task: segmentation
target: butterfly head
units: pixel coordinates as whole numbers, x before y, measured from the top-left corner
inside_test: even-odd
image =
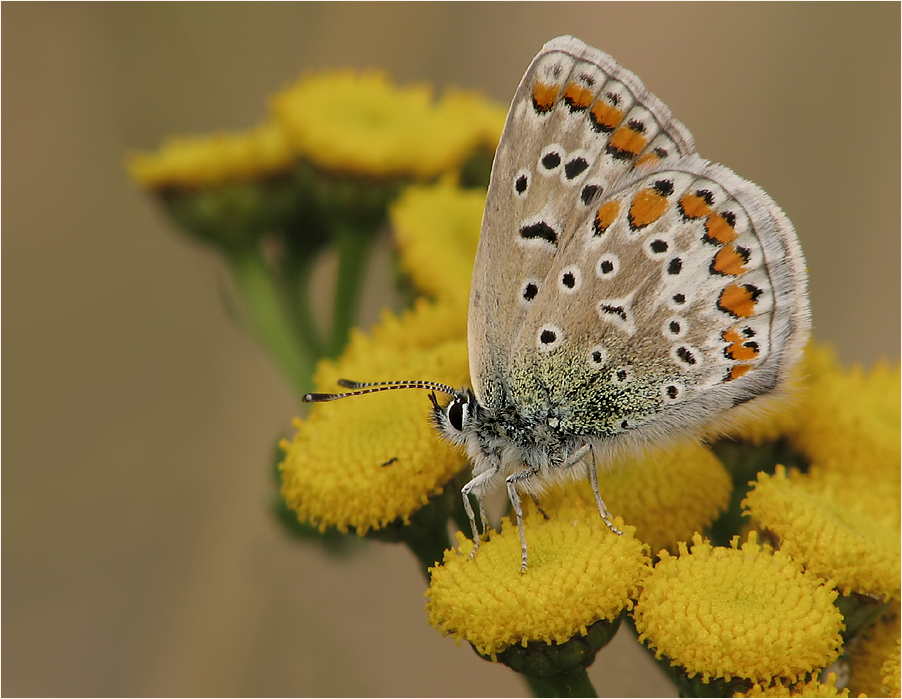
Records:
[[[442,436],[452,443],[461,446],[465,446],[469,435],[474,431],[477,421],[479,406],[474,393],[468,388],[450,392],[451,400],[443,405],[439,401],[434,391],[429,395],[432,403],[432,418],[435,426]]]
[[[469,435],[473,434],[476,428],[479,405],[473,392],[468,388],[456,389],[444,384],[425,381],[409,381],[375,382],[367,383],[341,379],[338,385],[354,390],[343,393],[310,393],[303,397],[303,402],[326,402],[344,398],[389,390],[414,388],[430,390],[430,400],[432,404],[432,421],[439,433],[453,444],[465,446]],[[451,400],[443,404],[437,396],[436,392],[450,396]]]

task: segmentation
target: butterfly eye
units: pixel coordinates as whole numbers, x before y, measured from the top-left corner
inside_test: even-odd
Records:
[[[448,420],[452,427],[459,431],[463,431],[463,424],[468,414],[469,410],[467,402],[461,398],[456,398],[449,404],[447,412]]]

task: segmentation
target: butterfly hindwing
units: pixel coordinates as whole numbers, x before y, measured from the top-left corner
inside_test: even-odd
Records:
[[[614,191],[600,199],[563,242],[527,312],[511,352],[509,394],[512,403],[524,414],[547,414],[550,406],[557,407],[565,429],[595,439],[607,438],[651,424],[660,433],[692,433],[714,416],[770,390],[785,377],[788,365],[796,358],[808,326],[804,264],[792,227],[777,206],[761,189],[725,168],[692,155],[647,171],[636,171]],[[597,225],[601,211],[605,211],[606,226]],[[786,303],[788,298],[803,299],[798,303]]]

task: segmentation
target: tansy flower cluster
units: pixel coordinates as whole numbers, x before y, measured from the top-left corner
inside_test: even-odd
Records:
[[[242,324],[262,342],[301,396],[309,389],[316,359],[336,355],[343,349],[354,324],[366,265],[373,242],[386,225],[389,207],[407,184],[426,181],[487,182],[489,158],[499,139],[506,113],[503,107],[475,93],[452,89],[437,97],[428,85],[396,86],[383,72],[337,70],[308,74],[271,98],[268,112],[257,127],[242,131],[170,138],[156,151],[131,153],[127,169],[136,183],[157,195],[174,222],[188,234],[223,253],[233,276],[238,297],[230,304]],[[323,329],[314,322],[310,294],[311,273],[322,251],[331,247],[338,255],[337,277],[333,291],[331,328]]]
[[[152,189],[199,187],[239,180],[261,180],[284,173],[302,159],[328,175],[354,174],[366,178],[403,177],[426,180],[459,169],[472,153],[482,148],[495,149],[505,119],[505,109],[473,92],[451,91],[436,99],[430,86],[424,84],[404,87],[395,86],[383,72],[339,70],[308,74],[272,98],[270,115],[257,127],[241,132],[170,138],[155,152],[134,152],[129,159],[129,171],[137,183]]]
[[[887,436],[898,429],[898,369],[880,365],[870,373],[843,371],[826,348],[811,346],[788,399],[746,426],[733,427],[726,441],[707,440],[710,446],[683,444],[610,466],[599,478],[608,508],[625,524],[625,537],[613,536],[598,516],[588,484],[576,483],[543,497],[541,504],[549,519],[529,505],[525,525],[530,543],[531,568],[520,576],[518,532],[506,518],[471,559],[472,542],[459,532],[456,545],[432,568],[427,607],[430,622],[443,633],[471,643],[480,654],[506,662],[514,652],[520,672],[549,672],[548,652],[561,653],[571,639],[589,638],[593,625],[625,617],[686,693],[700,695],[728,691],[811,695],[837,690],[822,670],[843,661],[854,609],[880,607],[875,598],[898,599],[898,514],[898,444]],[[371,335],[356,337],[347,355],[319,372],[316,391],[333,391],[338,377],[425,378],[448,381],[448,373],[410,374],[411,366],[424,367],[407,352],[427,360],[459,331],[460,369],[464,370],[465,293],[481,215],[474,194],[441,185],[407,190],[391,211],[402,266],[432,301],[399,318],[390,315]],[[315,405],[286,450],[283,472],[284,493],[303,516],[340,527],[356,526],[331,509],[311,511],[312,496],[297,488],[305,458],[315,462],[320,443],[305,426],[344,413],[344,425],[375,435],[369,443],[352,438],[354,457],[328,461],[332,473],[359,471],[359,462],[379,464],[404,441],[426,440],[445,449],[426,429],[428,401],[416,391],[400,391],[406,396],[373,395],[333,404]],[[383,328],[401,328],[410,341],[391,367],[364,342],[379,344]],[[740,449],[754,465],[750,478],[732,472],[724,463]],[[867,464],[874,490],[886,494],[886,502],[877,507],[855,472]],[[444,461],[423,451],[424,459],[408,465],[412,473],[422,474]],[[805,467],[788,470],[770,457],[783,453]],[[380,515],[410,519],[407,506]],[[376,427],[396,412],[391,429]],[[369,368],[359,361],[364,354],[375,358]],[[706,536],[725,542],[716,547]]]
[[[280,446],[281,500],[297,520],[320,530],[403,541],[417,555],[429,579],[425,616],[437,630],[522,673],[536,692],[576,696],[593,692],[584,670],[621,625],[658,661],[685,696],[894,696],[899,694],[900,372],[898,365],[843,369],[829,349],[812,343],[783,401],[705,436],[702,444],[679,443],[603,466],[598,483],[622,537],[603,525],[588,483],[572,482],[524,504],[531,567],[521,575],[518,528],[501,512],[475,554],[459,492],[470,471],[463,455],[437,438],[429,418],[430,402],[424,390],[399,390],[314,405]],[[158,152],[133,155],[129,167],[136,182],[157,194],[179,226],[223,252],[235,277],[244,318],[300,392],[337,392],[340,378],[365,381],[426,380],[458,387],[468,384],[467,299],[485,196],[485,176],[471,181],[468,168],[497,144],[505,110],[471,93],[448,92],[436,98],[427,86],[396,87],[381,73],[337,71],[307,76],[272,98],[269,113],[259,126],[246,132],[169,140]],[[370,333],[352,329],[363,267],[374,236],[388,224],[401,271],[418,296],[407,311],[387,313]],[[309,276],[318,253],[330,246],[339,254],[332,330],[327,336],[314,326],[308,304]],[[449,521],[459,530],[451,543]]]

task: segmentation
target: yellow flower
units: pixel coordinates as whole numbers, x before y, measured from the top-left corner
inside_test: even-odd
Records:
[[[652,554],[666,547],[674,552],[678,541],[689,541],[693,534],[706,528],[726,509],[733,488],[730,475],[709,448],[698,444],[688,443],[666,449],[651,449],[639,457],[633,457],[613,464],[599,473],[599,488],[605,502],[611,512],[622,517],[625,522],[635,526],[637,538],[649,544]],[[590,495],[591,489],[587,482],[580,485]]]
[[[849,688],[840,689],[836,688],[837,675],[831,672],[827,677],[826,681],[822,683],[819,679],[814,678],[806,682],[800,682],[788,685],[779,680],[770,686],[763,686],[757,683],[747,692],[734,694],[735,697],[772,697],[777,698],[788,697],[809,697],[813,699],[839,697],[850,697]]]
[[[900,630],[899,601],[893,601],[881,619],[858,636],[847,654],[850,662],[851,674],[848,685],[854,694],[862,693],[871,696],[900,696]]]
[[[900,369],[880,362],[867,373],[857,366],[848,371],[841,370],[832,352],[821,348],[810,351],[807,363],[811,374],[804,418],[789,439],[795,448],[812,463],[807,478],[803,479],[811,488],[829,495],[841,509],[863,513],[866,519],[873,519],[890,528],[896,535],[895,549],[898,558],[898,537],[902,504],[900,500],[900,462],[902,458],[900,447]]]
[[[447,183],[443,183],[433,186],[410,186],[390,209],[390,218],[403,269],[419,290],[433,297],[462,304],[461,314],[465,315],[485,199],[485,191],[460,189]]]
[[[583,497],[572,487],[548,493],[541,502],[550,519],[546,520],[531,503],[524,503],[524,526],[529,548],[529,567],[525,574],[520,573],[521,548],[517,527],[504,517],[500,533],[493,533],[472,558],[473,543],[458,532],[459,550],[446,551],[443,565],[433,568],[427,606],[430,623],[446,635],[470,642],[479,653],[494,658],[508,646],[536,641],[561,644],[577,634],[584,635],[596,621],[617,619],[623,609],[629,609],[647,565],[644,545],[633,537],[634,530],[615,517],[615,525],[626,531],[623,537],[611,532],[600,517],[593,498]]]
[[[273,111],[289,133],[297,149],[314,164],[327,170],[366,176],[408,176],[428,178],[459,167],[472,151],[489,141],[494,148],[504,123],[504,110],[476,96],[455,92],[436,102],[429,86],[422,84],[403,88],[392,85],[387,76],[375,71],[361,73],[345,70],[308,75],[275,97],[272,102]]]
[[[231,181],[246,181],[287,171],[297,159],[282,129],[274,122],[268,121],[248,131],[231,133],[223,132],[201,136],[171,138],[158,150],[152,153],[136,152],[129,157],[128,168],[133,179],[142,186],[153,189],[162,189],[178,187],[200,187],[220,184]]]
[[[862,475],[872,483],[875,477],[888,482],[887,490],[899,493],[900,435],[900,368],[881,361],[867,373],[858,366],[846,371],[841,368],[832,349],[810,341],[801,362],[780,392],[770,400],[752,402],[747,410],[740,410],[726,416],[710,432],[711,436],[722,433],[755,445],[783,437],[810,462],[818,467]]]
[[[777,676],[794,682],[812,670],[827,666],[838,657],[841,644],[842,616],[833,604],[837,592],[813,574],[800,568],[787,554],[758,544],[754,531],[740,548],[737,536],[731,548],[713,547],[696,534],[691,554],[684,543],[677,558],[665,553],[644,586],[633,616],[642,641],[647,642],[659,658],[667,657],[673,665],[682,667],[690,678],[700,674],[704,683],[713,678],[739,678],[768,683]]]
[[[846,372],[841,370],[832,351],[812,346],[808,353],[806,363],[810,376],[804,411],[804,418],[792,440],[795,446],[820,468],[859,472],[871,482],[876,478],[894,480],[897,497],[899,489],[899,466],[902,455],[900,448],[900,369],[881,361],[867,374],[857,366]]]
[[[443,486],[467,465],[465,459],[435,434],[429,415],[430,406],[425,390],[398,390],[313,405],[308,419],[294,421],[297,432],[292,442],[283,441],[282,494],[287,504],[298,512],[300,520],[364,534],[371,529],[380,529],[395,520],[405,521],[433,495],[442,492]],[[371,335],[355,332],[343,357],[335,362],[324,361],[319,364],[315,384],[319,391],[336,393],[338,378],[379,381],[425,379],[457,386],[467,382],[466,348],[462,339],[464,318],[446,308],[422,303],[399,319],[389,315]]]
[[[900,666],[900,654],[902,654],[902,643],[897,635],[895,648],[884,663],[881,669],[882,680],[881,687],[885,696],[890,697],[900,696],[902,692],[902,666]]]
[[[505,123],[507,111],[506,107],[486,98],[478,92],[455,89],[447,89],[441,101],[441,108],[447,113],[447,117],[450,122],[465,125],[467,130],[471,132],[474,143],[489,148],[493,154]]]
[[[760,472],[756,485],[742,503],[756,523],[778,538],[781,550],[815,574],[832,580],[845,595],[853,592],[899,598],[900,589],[899,534],[867,511],[857,507],[846,491],[825,487],[826,478],[814,479],[795,473],[790,479],[781,465],[773,476]]]

